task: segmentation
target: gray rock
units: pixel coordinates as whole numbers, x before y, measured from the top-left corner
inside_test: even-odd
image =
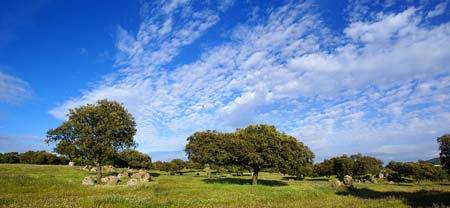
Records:
[[[134,178],[138,179],[141,182],[147,182],[151,180],[151,176],[148,172],[140,170],[139,172],[133,174],[131,177]]]
[[[83,167],[82,170],[86,171],[90,171],[91,168],[93,168],[89,165],[87,165]]]
[[[128,187],[129,186],[139,185],[140,183],[140,181],[139,180],[135,178],[131,178],[127,183]]]
[[[345,186],[352,186],[353,184],[353,180],[351,176],[347,175],[345,175],[343,179],[343,182]]]
[[[101,178],[101,180],[102,182],[107,184],[110,185],[115,185],[119,182],[119,178],[116,176],[106,176],[108,177]]]
[[[74,166],[75,164],[75,162],[71,161],[70,161],[68,165],[70,166]]]
[[[337,180],[332,183],[332,187],[336,188],[341,186],[344,185],[340,182],[342,181]]]
[[[120,179],[118,180],[126,179],[130,178],[130,176],[128,172],[123,172],[125,173],[120,173],[116,176]]]
[[[85,177],[82,181],[82,185],[95,185],[95,181],[94,180],[91,176],[89,176]]]

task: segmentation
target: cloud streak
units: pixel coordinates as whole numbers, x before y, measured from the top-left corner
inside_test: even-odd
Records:
[[[173,63],[174,58],[186,47],[194,43],[221,21],[221,14],[233,6],[205,5],[199,7],[184,1],[173,1],[150,6],[143,4],[143,20],[136,35],[119,27],[118,35],[116,64],[120,69],[117,73],[106,76],[104,80],[78,97],[70,99],[49,112],[62,120],[68,109],[103,98],[115,99],[123,103],[136,118],[138,125],[137,139],[141,150],[151,152],[183,150],[186,137],[197,130],[212,129],[227,131],[253,123],[265,123],[274,124],[283,131],[294,135],[311,147],[319,159],[337,154],[362,152],[380,155],[385,159],[392,157],[392,148],[400,148],[402,144],[416,147],[407,149],[410,153],[418,150],[423,156],[434,155],[435,151],[422,148],[435,145],[435,137],[449,129],[444,124],[450,117],[449,78],[450,47],[445,47],[450,40],[450,23],[424,25],[426,16],[422,8],[410,7],[398,12],[379,12],[374,14],[372,19],[362,19],[354,14],[340,34],[329,30],[313,3],[289,3],[252,14],[248,21],[242,22],[233,29],[229,40],[201,52],[197,60],[186,63]],[[394,155],[403,160],[417,159],[420,155],[409,154],[405,157]]]
[[[19,104],[31,98],[33,93],[28,83],[19,78],[13,76],[2,72],[0,72],[0,102],[11,104]]]

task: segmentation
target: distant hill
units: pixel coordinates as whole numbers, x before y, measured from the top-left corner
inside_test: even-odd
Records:
[[[440,159],[438,158],[432,158],[434,159],[426,160],[425,162],[435,165],[440,165]]]

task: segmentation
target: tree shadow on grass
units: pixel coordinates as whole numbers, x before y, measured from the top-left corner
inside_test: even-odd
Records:
[[[160,173],[156,173],[152,172],[154,173],[150,173],[151,177],[159,177],[161,174]]]
[[[383,192],[375,191],[370,189],[364,188],[357,189],[356,187],[352,189],[348,189],[344,191],[337,192],[338,195],[350,195],[366,199],[388,199],[390,198],[403,199],[405,203],[412,207],[431,207],[435,206],[450,207],[450,192],[446,192],[434,190],[422,190],[414,192],[410,192],[392,191]]]
[[[209,184],[217,184],[215,183],[222,184],[233,184],[246,185],[250,185],[252,184],[252,180],[251,179],[233,178],[213,178],[209,179],[204,179],[203,181]],[[258,179],[258,185],[273,186],[287,186],[288,184],[282,181]]]

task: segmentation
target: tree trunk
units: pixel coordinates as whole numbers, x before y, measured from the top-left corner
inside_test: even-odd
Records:
[[[100,163],[98,162],[96,163],[97,171],[97,183],[99,184],[101,182],[102,174],[102,167]]]
[[[208,168],[207,177],[209,180],[211,177],[211,168]]]
[[[258,174],[259,172],[258,168],[253,168],[252,184],[253,185],[257,185]]]

